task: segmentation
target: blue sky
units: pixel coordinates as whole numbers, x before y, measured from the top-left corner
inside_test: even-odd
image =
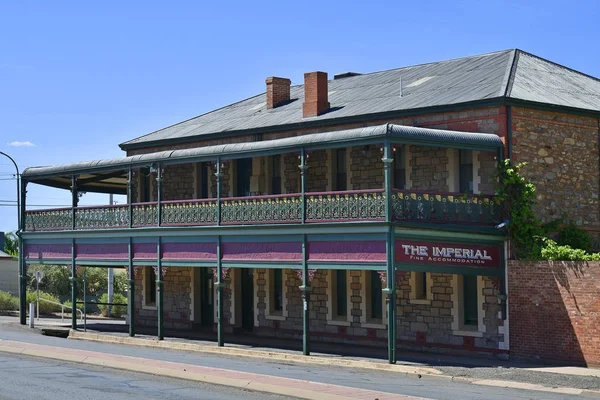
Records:
[[[302,83],[303,72],[319,70],[332,74],[345,71],[370,72],[512,48],[518,48],[600,78],[600,4],[595,0],[573,2],[567,7],[559,1],[368,1],[237,2],[161,1],[112,1],[94,2],[72,1],[20,1],[0,0],[0,149],[15,158],[20,168],[120,156],[119,143],[264,91],[266,76],[288,76],[294,84]],[[0,231],[16,230],[16,208],[5,206],[16,197],[12,163],[0,156]],[[69,204],[68,192],[29,185],[28,205]],[[84,195],[81,204],[108,204],[108,195]]]

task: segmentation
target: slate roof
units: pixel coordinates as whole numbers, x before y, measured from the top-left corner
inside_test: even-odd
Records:
[[[329,81],[329,101],[332,109],[319,117],[302,118],[302,104],[304,100],[304,85],[291,86],[291,103],[270,110],[266,110],[266,95],[264,93],[120,144],[123,149],[147,146],[163,142],[200,139],[229,132],[264,129],[278,127],[293,128],[308,123],[332,123],[338,118],[374,115],[434,107],[455,105],[493,99],[507,98],[600,112],[600,80],[556,64],[520,50],[515,49],[348,77]],[[400,82],[402,82],[402,96],[400,96]]]

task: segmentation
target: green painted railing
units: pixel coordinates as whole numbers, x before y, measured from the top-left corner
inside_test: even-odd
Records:
[[[392,197],[393,221],[415,222],[460,223],[484,225],[494,225],[503,220],[503,214],[500,202],[494,196],[450,193],[432,193],[423,191],[399,190],[394,190]]]
[[[225,198],[218,202],[214,199],[167,201],[161,203],[161,226],[184,226],[262,224],[302,223],[303,219],[302,194],[287,194],[281,195]],[[495,224],[502,220],[502,210],[499,203],[491,196],[464,195],[394,190],[392,200],[392,219],[396,222],[418,222],[459,223],[485,225]],[[364,190],[358,191],[307,193],[305,197],[306,214],[305,223],[315,223],[358,221],[385,221],[386,198],[384,190]],[[82,207],[75,208],[75,228],[79,230],[158,226],[158,204],[154,202],[132,204],[131,209],[131,225],[129,205]],[[73,208],[26,211],[25,227],[26,231],[60,230],[70,230],[73,222]],[[217,220],[219,206],[221,211],[221,221]]]

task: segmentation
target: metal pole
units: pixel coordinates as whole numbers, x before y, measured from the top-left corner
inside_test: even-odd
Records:
[[[132,239],[130,236],[128,246],[128,261],[129,283],[129,296],[128,300],[129,316],[129,336],[135,336],[135,306],[134,308],[135,290],[134,270],[133,261],[133,248]]]
[[[38,322],[39,320],[39,282],[37,278],[36,279],[36,301],[37,317]]]
[[[113,268],[108,268],[108,278],[107,276],[108,281],[107,288],[108,292],[107,294],[108,298],[108,302],[109,304],[107,308],[107,316],[110,317],[111,315],[111,307],[110,303],[114,302],[113,301],[114,286],[113,279]]]
[[[161,237],[158,237],[157,244],[157,282],[157,302],[158,324],[158,340],[164,340],[164,332],[163,309],[163,288],[162,271],[161,248]]]
[[[388,235],[386,237],[386,262],[387,266],[386,277],[387,284],[383,291],[386,297],[388,320],[388,360],[391,365],[396,363],[396,335],[395,330],[396,320],[395,297],[395,287],[394,248],[393,244],[394,238],[394,228],[392,225],[392,182],[391,178],[392,150],[389,140],[386,140],[384,144],[384,155],[382,159],[384,166],[385,204],[386,221],[389,227]]]
[[[87,287],[86,282],[87,268],[84,269],[83,280],[83,305],[84,325],[84,332],[86,332],[87,314],[86,310],[87,306],[86,287]],[[73,307],[74,306],[73,312],[76,313],[76,306],[74,303]]]
[[[23,240],[21,237],[21,233],[24,229],[24,207],[21,207],[25,200],[24,193],[24,186],[21,180],[18,166],[16,162],[12,157],[5,153],[0,151],[0,155],[4,156],[10,160],[14,166],[16,171],[16,191],[17,213],[17,232],[16,232],[19,242],[19,248],[18,252],[19,262],[19,305],[20,325],[26,325],[26,283],[24,255],[23,253],[24,249]],[[23,200],[21,203],[21,195]]]
[[[129,228],[132,228],[133,224],[133,176],[132,169],[133,168],[129,167],[128,174],[128,183],[127,181],[128,189],[127,193],[128,209],[128,222]]]
[[[222,195],[221,190],[222,192],[221,182],[223,174],[221,170],[221,161],[220,156],[217,160],[215,177],[216,177],[217,202],[217,214],[216,219],[217,225],[221,225],[221,197]]]
[[[74,174],[72,177],[72,183],[71,187],[72,195],[72,230],[76,230],[76,208],[78,204],[78,197],[77,182],[77,178]]]
[[[300,163],[299,168],[300,168],[301,182],[301,197],[302,223],[305,223],[306,219],[306,172],[308,168],[306,164],[306,156],[305,149],[301,149]]]
[[[162,167],[159,163],[158,166],[156,182],[157,180],[157,224],[160,228],[162,221],[162,209],[161,205],[162,199]]]
[[[303,234],[302,249],[302,285],[300,289],[302,293],[303,305],[303,354],[307,356],[310,355],[310,338],[309,315],[309,309],[310,295],[312,288],[309,281],[308,276],[307,253],[307,236]]]
[[[72,313],[72,321],[71,325],[73,330],[77,330],[77,315],[76,311],[77,295],[76,272],[76,255],[75,238],[72,241],[72,250],[71,265],[72,267],[71,272],[72,294],[71,292],[72,308],[73,306]]]
[[[223,288],[224,284],[222,281],[222,265],[221,242],[221,237],[219,234],[217,237],[217,284],[216,282],[217,290],[217,313],[218,321],[217,332],[218,346],[220,347],[224,346],[224,329],[223,306]]]

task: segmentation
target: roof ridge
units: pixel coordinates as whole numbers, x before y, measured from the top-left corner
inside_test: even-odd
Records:
[[[518,63],[520,51],[518,48],[515,48],[512,55],[506,77],[506,82],[503,83],[504,87],[504,93],[501,95],[504,97],[509,97],[512,92],[512,88],[513,86],[517,68],[516,67]]]

